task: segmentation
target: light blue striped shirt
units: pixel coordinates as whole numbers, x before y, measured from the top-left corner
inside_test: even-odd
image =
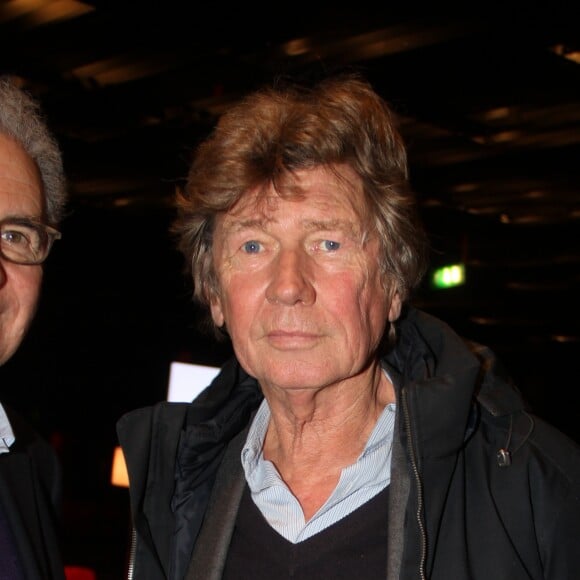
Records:
[[[300,504],[283,481],[273,463],[264,459],[262,449],[270,418],[270,410],[265,398],[261,404],[251,426],[241,456],[246,479],[254,502],[270,525],[283,537],[293,543],[298,543],[320,532],[345,517],[387,487],[390,482],[391,459],[396,405],[393,403],[386,406],[379,418],[362,453],[354,464],[343,469],[337,486],[325,503],[310,520],[306,523]]]
[[[14,433],[13,433],[11,425],[7,416],[4,409],[0,403],[0,453],[6,453],[10,451],[10,447],[15,441]]]

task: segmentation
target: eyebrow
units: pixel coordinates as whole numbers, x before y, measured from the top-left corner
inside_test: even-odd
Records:
[[[315,231],[346,230],[356,236],[358,229],[354,223],[346,220],[334,219],[328,220],[306,220],[302,223],[307,231]],[[268,222],[274,221],[266,218],[259,219],[255,218],[236,221],[233,220],[225,224],[228,231],[233,233],[253,228],[265,230]]]
[[[242,230],[256,228],[260,229],[264,229],[265,219],[246,219],[244,220],[228,220],[224,222],[225,229],[229,232],[235,233]]]
[[[14,222],[19,223],[24,222],[41,223],[41,217],[37,216],[17,214],[10,214],[1,218],[0,219],[1,222]]]
[[[350,221],[337,219],[333,219],[329,220],[312,220],[305,223],[307,230],[312,231],[346,230],[354,234],[356,233],[357,229],[354,223]]]

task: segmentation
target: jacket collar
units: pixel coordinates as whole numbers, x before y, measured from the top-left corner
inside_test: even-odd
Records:
[[[410,407],[413,412],[413,422],[416,427],[417,442],[425,456],[442,457],[455,452],[463,443],[473,425],[477,401],[494,415],[507,415],[525,407],[521,396],[493,352],[488,348],[462,338],[444,322],[418,309],[407,306],[397,324],[397,341],[394,348],[383,359],[394,379],[399,398],[404,387]]]

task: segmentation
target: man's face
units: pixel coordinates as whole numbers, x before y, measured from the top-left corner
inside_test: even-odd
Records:
[[[331,172],[320,168],[299,172],[296,177],[304,196],[296,199],[281,199],[273,189],[268,190],[266,200],[258,204],[254,193],[250,192],[234,209],[218,218],[215,229],[213,255],[221,293],[212,300],[211,308],[214,321],[220,327],[224,322],[241,365],[265,387],[288,389],[318,389],[354,377],[363,371],[374,357],[388,318],[393,320],[399,315],[400,301],[396,294],[391,298],[381,282],[378,239],[365,235],[365,229],[357,210],[364,203],[360,180],[353,172],[343,167],[340,172],[349,179],[350,186]]]
[[[32,320],[36,309],[42,278],[42,267],[38,265],[20,265],[9,262],[0,256],[0,364],[4,363],[13,354],[20,344]],[[7,136],[0,134],[0,220],[10,217],[24,217],[38,220],[42,219],[42,186],[38,170],[33,162],[19,145]]]

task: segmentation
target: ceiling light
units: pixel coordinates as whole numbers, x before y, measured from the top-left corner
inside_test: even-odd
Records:
[[[552,47],[551,49],[554,53],[575,63],[580,64],[580,51],[567,47],[563,44],[559,44]]]
[[[482,114],[482,119],[485,121],[492,121],[497,120],[504,119],[510,116],[511,109],[508,107],[497,107],[499,108],[492,109]]]
[[[14,0],[3,4],[0,14],[0,21],[21,18],[25,18],[27,23],[34,26],[62,20],[67,20],[95,10],[94,6],[77,0]]]

